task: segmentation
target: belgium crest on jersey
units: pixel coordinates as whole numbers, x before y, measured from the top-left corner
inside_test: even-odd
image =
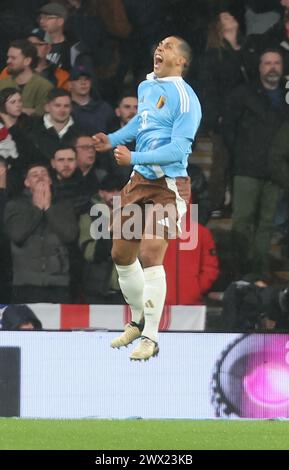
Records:
[[[161,109],[164,105],[166,101],[165,95],[164,97],[162,94],[158,100],[157,105],[158,110],[159,109]]]

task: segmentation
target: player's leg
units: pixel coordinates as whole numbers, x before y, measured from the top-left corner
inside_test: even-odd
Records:
[[[124,333],[112,341],[111,347],[118,348],[128,345],[140,336],[143,328],[143,315],[144,307],[143,300],[144,278],[144,273],[141,265],[137,257],[139,249],[140,241],[132,240],[113,240],[112,256],[119,276],[119,284],[126,302],[130,305],[132,316],[132,321],[126,325]]]
[[[143,292],[145,325],[142,334],[142,338],[140,342],[130,355],[131,360],[146,360],[157,354],[159,350],[157,342],[158,333],[158,329],[165,301],[166,293],[166,277],[163,265],[163,261],[168,244],[168,241],[164,239],[155,239],[151,240],[144,238],[141,243],[140,250],[140,258],[142,262],[144,270],[144,294]]]

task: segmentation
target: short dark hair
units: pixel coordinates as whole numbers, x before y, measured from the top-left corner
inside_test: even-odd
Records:
[[[37,50],[35,46],[30,42],[26,39],[19,39],[11,42],[9,46],[11,48],[13,48],[21,50],[22,55],[26,58],[31,58],[31,69],[35,69],[37,65],[38,61]]]
[[[88,138],[93,139],[91,134],[88,133],[83,131],[84,132],[79,131],[81,132],[77,132],[77,134],[73,137],[71,141],[71,145],[74,149],[76,152],[76,149],[77,143],[80,138]]]
[[[173,36],[180,41],[179,47],[182,53],[186,60],[186,62],[184,66],[184,70],[188,69],[192,60],[192,49],[188,42],[181,37],[176,35],[177,36]]]
[[[122,92],[117,101],[117,106],[119,106],[122,100],[129,97],[132,97],[137,99],[137,95],[135,91],[136,90],[126,90]]]
[[[284,57],[283,53],[281,49],[282,48],[276,47],[272,47],[270,48],[266,48],[263,50],[261,52],[259,56],[259,63],[260,63],[264,55],[268,53],[274,53],[279,54],[283,61]]]
[[[53,155],[51,157],[52,160],[54,158],[56,153],[63,150],[72,150],[76,156],[76,150],[73,144],[66,144],[64,143],[62,144],[55,150]]]
[[[6,111],[5,106],[7,101],[12,95],[16,94],[16,93],[21,95],[21,91],[18,89],[13,87],[9,87],[0,91],[0,112],[1,112],[5,113]]]
[[[27,166],[25,170],[24,177],[26,178],[30,170],[36,167],[42,167],[46,169],[50,177],[51,175],[51,170],[48,164],[48,161],[47,163],[42,160],[37,161],[39,162],[36,161]]]
[[[46,103],[48,103],[59,97],[68,96],[71,100],[71,96],[70,92],[62,88],[53,88],[48,92],[47,96]]]

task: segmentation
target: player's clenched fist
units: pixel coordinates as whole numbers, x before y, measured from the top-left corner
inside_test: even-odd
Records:
[[[123,166],[130,165],[131,163],[131,152],[127,147],[122,145],[118,145],[115,149],[114,151],[114,155],[118,165]]]
[[[113,147],[112,146],[107,135],[103,133],[98,133],[93,136],[92,137],[95,143],[95,147],[96,151],[100,152],[104,152],[109,150]]]

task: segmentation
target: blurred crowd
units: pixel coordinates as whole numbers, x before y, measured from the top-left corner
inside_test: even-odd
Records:
[[[137,113],[137,86],[152,69],[152,53],[157,43],[166,36],[179,35],[189,42],[193,50],[193,61],[186,78],[198,95],[202,105],[203,117],[197,140],[205,135],[212,142],[213,160],[209,182],[199,168],[190,162],[188,170],[192,180],[193,202],[199,204],[199,246],[184,257],[177,256],[179,245],[172,242],[165,263],[168,280],[168,303],[193,304],[203,302],[203,297],[219,276],[220,270],[214,239],[206,224],[212,215],[228,213],[232,216],[232,270],[224,288],[251,272],[261,279],[270,272],[269,251],[272,232],[278,218],[284,240],[288,245],[289,139],[289,101],[287,81],[289,77],[289,0],[62,0],[50,2],[46,0],[2,0],[0,9],[0,301],[8,303],[56,302],[61,303],[123,303],[110,253],[111,239],[91,239],[90,228],[94,220],[89,208],[100,201],[111,209],[112,199],[129,179],[131,168],[117,166],[111,152],[96,154],[92,136],[99,132],[110,133],[126,124]]]

